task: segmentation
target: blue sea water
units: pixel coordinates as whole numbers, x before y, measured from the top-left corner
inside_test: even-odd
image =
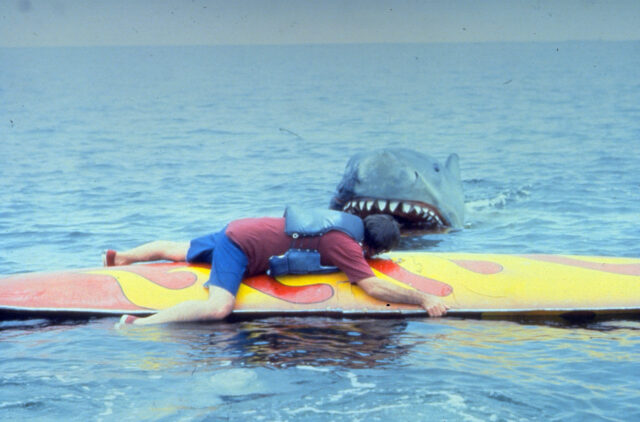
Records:
[[[159,238],[188,240],[242,216],[279,215],[287,202],[326,207],[349,156],[365,149],[389,146],[409,147],[443,159],[453,151],[460,156],[466,199],[466,228],[452,233],[404,240],[400,248],[436,251],[585,254],[640,257],[640,42],[450,44],[0,49],[0,274],[98,266],[102,249],[121,249]],[[0,418],[19,420],[252,420],[371,421],[379,420],[498,421],[549,420],[627,421],[640,419],[640,321],[629,319],[574,324],[558,320],[350,319],[282,317],[209,324],[189,324],[122,331],[113,330],[114,319],[61,320],[0,320]]]

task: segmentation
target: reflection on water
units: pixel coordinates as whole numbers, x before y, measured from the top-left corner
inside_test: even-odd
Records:
[[[406,353],[409,347],[398,344],[397,334],[403,332],[406,326],[406,322],[399,320],[332,321],[320,320],[310,324],[304,318],[294,320],[281,320],[276,323],[248,322],[244,324],[243,330],[247,335],[236,345],[244,349],[248,356],[247,363],[282,367],[304,365],[317,367],[328,366],[337,366],[349,368],[368,368],[389,363]]]
[[[370,368],[391,363],[409,351],[410,346],[399,343],[399,335],[405,331],[407,323],[404,319],[364,319],[342,320],[320,317],[281,317],[267,319],[207,324],[179,324],[162,327],[143,327],[129,330],[126,335],[141,341],[172,342],[187,343],[194,353],[206,359],[216,360],[222,351],[229,364],[281,368],[300,366],[360,368]]]
[[[182,417],[226,417],[237,419],[262,416],[263,420],[353,420],[413,417],[458,420],[506,420],[522,418],[553,418],[563,408],[566,414],[599,417],[613,411],[634,415],[636,390],[625,371],[637,365],[640,355],[639,321],[610,321],[575,324],[558,321],[518,322],[451,318],[363,319],[337,319],[325,317],[277,317],[243,321],[142,327],[118,331],[112,329],[115,318],[94,319],[80,323],[37,320],[0,322],[0,342],[5,360],[0,361],[0,386],[13,386],[0,401],[0,411],[27,418],[58,416],[48,403],[63,403],[62,409],[73,406],[79,418],[103,413],[103,420],[132,420]],[[601,397],[618,397],[615,406],[603,404],[596,413],[588,406]],[[20,393],[27,387],[35,393],[28,395]],[[535,396],[533,403],[525,398]]]
[[[631,320],[597,321],[578,324],[560,320],[488,321],[452,318],[436,319],[421,318],[403,319],[336,319],[325,317],[278,317],[245,321],[198,324],[179,324],[160,327],[142,327],[129,330],[121,334],[124,338],[147,345],[151,342],[170,345],[174,352],[169,354],[147,354],[143,359],[130,363],[144,370],[160,370],[185,364],[190,365],[192,371],[208,370],[218,367],[260,367],[274,369],[308,366],[317,368],[380,369],[401,365],[413,355],[427,353],[431,358],[459,361],[456,365],[468,366],[471,371],[489,367],[499,372],[501,368],[511,368],[515,362],[529,367],[527,355],[533,351],[544,358],[545,362],[560,364],[571,356],[574,363],[605,353],[600,350],[616,344],[615,351],[609,350],[599,358],[608,361],[632,361],[627,348],[638,346],[640,351],[640,339],[636,337],[640,322]]]

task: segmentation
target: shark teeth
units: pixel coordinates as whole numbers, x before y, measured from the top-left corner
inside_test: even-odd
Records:
[[[346,203],[343,207],[343,211],[359,214],[363,216],[378,213],[385,213],[413,220],[420,220],[423,224],[444,226],[445,225],[436,211],[425,205],[413,203],[409,201],[374,199],[355,199]]]

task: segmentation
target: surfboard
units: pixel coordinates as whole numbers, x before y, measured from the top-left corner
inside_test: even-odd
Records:
[[[385,254],[384,259],[371,259],[369,264],[377,276],[404,288],[420,290],[439,297],[451,308],[448,315],[473,315],[482,317],[520,315],[640,314],[640,258],[627,258],[559,255],[518,255],[406,252]],[[208,266],[179,263],[153,263],[115,267],[18,274],[0,278],[0,312],[4,315],[54,314],[117,315],[124,314],[147,315],[186,300],[208,298],[208,291],[203,285],[208,279],[210,270]],[[238,291],[234,316],[304,314],[392,316],[426,314],[417,306],[383,302],[370,297],[356,285],[349,282],[343,273],[273,277],[262,275],[246,278]]]

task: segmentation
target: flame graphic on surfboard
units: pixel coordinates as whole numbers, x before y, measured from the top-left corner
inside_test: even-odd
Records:
[[[405,288],[418,290],[441,297],[452,308],[450,313],[463,312],[509,314],[552,314],[578,310],[628,312],[640,312],[640,259],[549,255],[511,255],[444,253],[418,253],[390,253],[390,259],[374,259],[369,262],[376,276]],[[69,271],[21,274],[0,278],[0,310],[35,312],[82,312],[104,314],[132,313],[147,314],[188,300],[208,298],[208,291],[203,285],[209,278],[209,267],[182,263],[161,263]],[[291,312],[375,314],[380,313],[414,313],[423,311],[416,306],[388,303],[371,298],[356,285],[350,283],[342,273],[319,275],[271,277],[263,274],[245,279],[238,292],[235,313],[266,313],[279,314]]]

